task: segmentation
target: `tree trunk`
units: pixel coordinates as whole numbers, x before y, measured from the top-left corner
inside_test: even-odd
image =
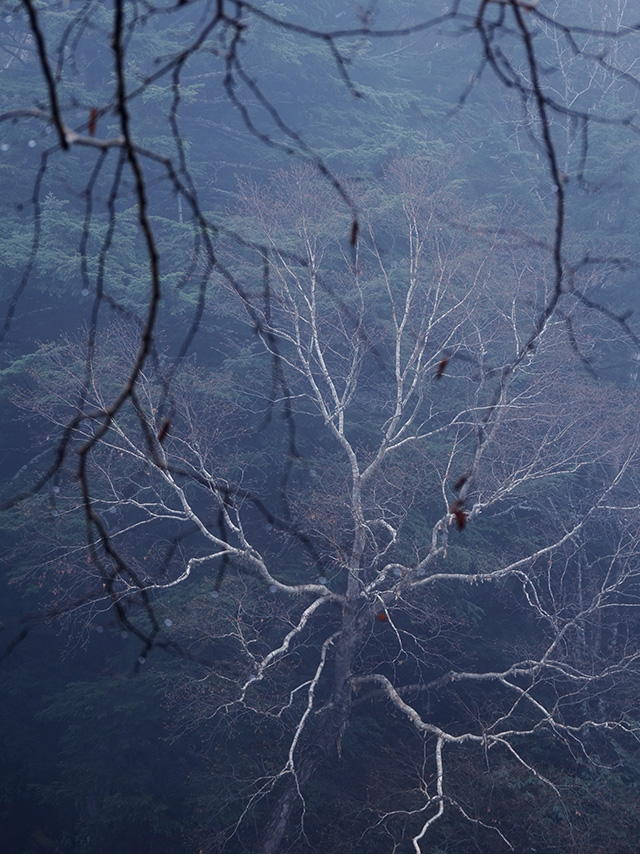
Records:
[[[323,759],[323,752],[314,749],[300,764],[297,774],[297,782],[290,776],[287,781],[286,786],[273,809],[264,831],[261,846],[259,850],[260,854],[276,854],[280,847],[283,838],[289,826],[292,814],[299,798],[298,789],[302,790],[313,775]]]
[[[332,700],[312,744],[308,746],[297,766],[297,780],[290,774],[284,789],[273,808],[263,833],[259,854],[276,854],[288,829],[301,792],[325,759],[335,751],[336,759],[341,754],[341,738],[348,725],[351,713],[351,687],[350,680],[353,657],[362,633],[362,628],[355,614],[349,613],[343,616],[343,632],[337,644],[335,663],[334,688],[332,694]]]

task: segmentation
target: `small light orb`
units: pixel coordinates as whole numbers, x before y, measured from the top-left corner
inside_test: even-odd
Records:
[[[89,295],[89,291],[87,288],[83,288],[81,291],[81,295],[84,297],[88,296]]]
[[[97,626],[96,629],[97,633],[102,634],[104,631],[103,627],[101,626]]]
[[[13,21],[13,17],[11,14],[7,14],[4,19],[6,23],[10,23]]]
[[[309,472],[309,474],[312,479],[316,479],[318,475],[315,469],[310,469]]]
[[[128,632],[124,631],[120,632],[121,638],[126,639],[128,638]]]
[[[30,139],[27,144],[29,148],[33,148],[36,146],[36,142],[34,139]]]
[[[60,487],[56,485],[54,485],[51,490],[53,494],[57,495],[58,494],[60,493]]]
[[[270,584],[272,585],[269,585],[268,589],[270,593],[274,593],[278,590],[277,589],[276,585]]]
[[[173,625],[172,620],[167,618],[167,619],[164,620],[164,624],[166,627],[170,627]]]
[[[218,592],[214,590],[209,593],[209,595],[212,599],[216,599],[219,597],[219,593]]]
[[[10,144],[8,143],[4,143],[0,144],[0,151],[5,152],[7,152],[10,148]]]
[[[396,577],[400,577],[401,573],[401,569],[399,567],[395,567],[393,570],[393,575]]]
[[[266,523],[264,526],[265,531],[270,532],[274,530],[273,525],[269,523]]]
[[[59,516],[59,511],[55,509],[54,508],[51,512],[51,516],[54,518],[60,517]]]
[[[319,576],[318,579],[318,583],[324,585],[326,585],[328,581],[328,578],[325,576]]]
[[[146,658],[143,656],[139,656],[137,660],[140,665],[142,665],[146,664]]]
[[[117,507],[113,506],[112,507],[108,509],[110,510],[108,512],[111,514],[115,514],[116,512],[116,508]]]

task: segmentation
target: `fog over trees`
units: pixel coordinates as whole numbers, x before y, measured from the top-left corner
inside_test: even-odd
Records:
[[[640,509],[637,276],[640,3],[509,0],[397,3],[87,0],[3,2],[0,11],[0,168],[4,192],[0,233],[3,566],[0,845],[15,852],[418,852],[637,852],[639,821]]]

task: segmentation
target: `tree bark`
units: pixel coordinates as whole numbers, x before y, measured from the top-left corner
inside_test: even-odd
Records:
[[[334,688],[332,694],[332,700],[316,735],[314,743],[308,746],[296,769],[296,777],[289,775],[285,788],[279,797],[267,821],[259,850],[260,854],[277,854],[285,834],[289,826],[301,792],[326,758],[335,750],[337,759],[341,752],[341,738],[348,725],[351,714],[352,703],[351,699],[352,693],[350,681],[353,657],[362,633],[356,614],[351,611],[343,615],[343,631],[337,645],[335,660]]]
[[[301,762],[297,772],[297,784],[291,775],[287,781],[285,789],[280,796],[272,811],[264,831],[259,854],[276,854],[280,847],[283,838],[288,828],[299,796],[298,789],[302,790],[306,785],[322,762],[323,754],[320,750],[312,750]]]

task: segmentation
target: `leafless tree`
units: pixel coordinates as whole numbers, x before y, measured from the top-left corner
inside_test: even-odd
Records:
[[[458,223],[465,221],[446,185],[447,169],[418,159],[392,163],[379,192],[358,199],[364,229],[355,264],[332,229],[335,200],[309,170],[299,167],[275,177],[271,189],[245,186],[236,218],[260,232],[260,252],[269,259],[269,300],[258,311],[261,348],[245,352],[243,385],[236,387],[224,371],[211,378],[176,375],[172,427],[165,430],[157,412],[163,383],[144,371],[135,391],[135,417],[115,416],[91,459],[92,507],[104,535],[82,547],[71,524],[83,502],[70,479],[51,500],[60,531],[51,559],[61,596],[72,596],[74,616],[85,623],[112,606],[133,632],[200,661],[200,671],[172,683],[189,725],[245,719],[276,725],[279,741],[260,757],[261,772],[245,786],[243,812],[211,845],[241,837],[252,811],[268,809],[260,850],[274,853],[290,833],[303,834],[308,784],[326,761],[348,761],[341,742],[357,712],[377,703],[408,720],[419,735],[419,804],[381,809],[372,827],[405,825],[418,852],[433,824],[450,808],[510,846],[501,829],[469,811],[449,786],[447,755],[456,745],[504,755],[561,795],[528,754],[527,742],[547,734],[568,750],[592,754],[591,733],[632,727],[612,695],[617,678],[634,678],[638,653],[626,610],[635,608],[637,539],[632,526],[621,527],[612,550],[594,562],[589,545],[612,511],[634,490],[639,448],[632,406],[596,389],[580,370],[566,366],[563,322],[550,322],[538,339],[535,356],[521,360],[493,403],[494,380],[517,355],[531,318],[497,282],[509,272],[496,235],[443,226],[433,214],[449,191],[446,206]],[[72,344],[59,344],[48,357],[60,373],[54,399],[26,395],[21,404],[66,424],[78,394],[98,410],[126,368],[127,330],[104,338],[90,387],[84,386],[82,361]],[[528,632],[516,632],[491,668],[473,666],[467,651],[446,649],[460,630],[459,602],[479,613],[487,596],[500,600],[510,589]],[[292,420],[308,423],[277,487],[278,459],[291,449],[248,440],[251,422],[264,423],[284,388]],[[386,233],[406,243],[406,263],[389,270],[375,234]],[[180,615],[173,614],[170,594],[204,572],[208,579]],[[477,719],[448,720],[446,711],[466,694],[484,711]],[[225,265],[239,274],[256,250],[230,243]],[[492,544],[480,541],[471,560],[464,538],[488,526],[499,532]],[[242,299],[229,287],[223,301],[230,320],[242,315]],[[77,425],[71,441],[83,445],[93,437],[91,426]],[[148,628],[140,629],[139,607],[146,609]],[[169,633],[157,616],[166,609]],[[528,303],[523,282],[517,296]],[[617,639],[603,644],[603,630]],[[147,641],[140,664],[154,646]],[[339,303],[327,291],[339,287]]]
[[[245,1],[164,5],[115,3],[107,21],[91,0],[72,13],[52,45],[47,28],[56,9],[23,0],[21,30],[2,47],[5,69],[16,62],[39,63],[47,101],[6,109],[2,121],[39,121],[55,140],[42,156],[31,196],[33,227],[28,258],[7,306],[3,335],[9,334],[41,249],[42,191],[54,161],[79,151],[91,156],[78,254],[82,291],[94,295],[84,353],[64,342],[52,348],[51,396],[20,394],[19,403],[56,423],[59,437],[52,456],[26,488],[10,495],[5,509],[26,501],[33,519],[47,511],[57,524],[48,560],[60,579],[62,600],[47,611],[89,621],[114,610],[119,626],[140,639],[140,667],[157,647],[194,659],[203,670],[197,679],[183,677],[193,719],[269,721],[280,737],[244,790],[242,814],[209,847],[241,839],[255,809],[265,818],[260,844],[265,854],[279,850],[287,833],[304,834],[309,783],[327,757],[342,757],[342,739],[358,711],[378,702],[407,721],[419,737],[417,798],[380,808],[372,824],[421,851],[433,826],[450,810],[510,846],[502,830],[470,811],[451,785],[449,755],[455,747],[475,749],[488,758],[499,752],[560,796],[559,788],[530,757],[525,744],[543,735],[596,762],[593,733],[633,731],[626,706],[613,696],[620,680],[635,678],[636,534],[634,529],[638,442],[631,405],[593,387],[573,366],[573,356],[589,369],[589,343],[576,326],[586,313],[638,345],[627,315],[617,313],[589,291],[593,270],[621,267],[627,260],[575,254],[566,246],[567,180],[555,135],[557,117],[579,127],[582,143],[577,173],[585,172],[589,122],[610,122],[638,132],[633,119],[583,112],[544,79],[534,32],[538,26],[602,73],[636,86],[632,62],[591,49],[598,36],[616,46],[638,29],[625,23],[586,28],[522,0],[456,2],[429,19],[380,30],[370,10],[360,10],[354,28],[316,30]],[[447,181],[456,159],[398,158],[388,163],[383,181],[365,188],[337,175],[288,123],[246,68],[246,34],[256,27],[323,44],[346,88],[357,96],[346,45],[354,39],[400,38],[441,27],[478,36],[478,68],[457,106],[463,107],[488,68],[519,100],[550,191],[542,226],[467,210]],[[241,183],[236,209],[222,220],[208,215],[188,165],[180,120],[187,69],[204,54],[217,58],[222,92],[254,138],[303,162],[276,175],[270,187]],[[174,364],[164,365],[157,330],[165,274],[150,187],[157,180],[178,199],[176,218],[190,222],[189,265],[179,283],[199,277],[198,297]],[[463,623],[451,601],[484,599],[512,595],[526,627],[492,666],[479,667],[450,641]],[[113,296],[107,277],[124,215],[118,205],[132,193],[142,256],[148,268],[148,296],[140,312]],[[63,87],[86,35],[99,36],[112,61],[113,84],[101,105],[79,103]],[[229,355],[212,379],[183,368],[213,290],[230,331],[215,343]],[[137,141],[136,105],[158,81],[170,81],[169,154]],[[196,11],[182,43],[134,76],[129,63],[148,21],[166,15],[183,22]],[[208,608],[197,598],[182,618],[161,615],[172,595],[206,572],[209,578]],[[488,533],[474,560],[463,560],[463,538],[495,526],[503,533],[490,547]],[[104,192],[107,227],[98,240],[91,236],[97,185]],[[484,713],[451,718],[437,710],[471,698]],[[98,334],[106,307],[123,317],[120,327]],[[592,557],[591,545],[609,524],[607,553]],[[384,241],[404,246],[402,264],[389,263]],[[236,349],[234,335],[247,322],[255,340]],[[285,439],[272,439],[281,413]]]

